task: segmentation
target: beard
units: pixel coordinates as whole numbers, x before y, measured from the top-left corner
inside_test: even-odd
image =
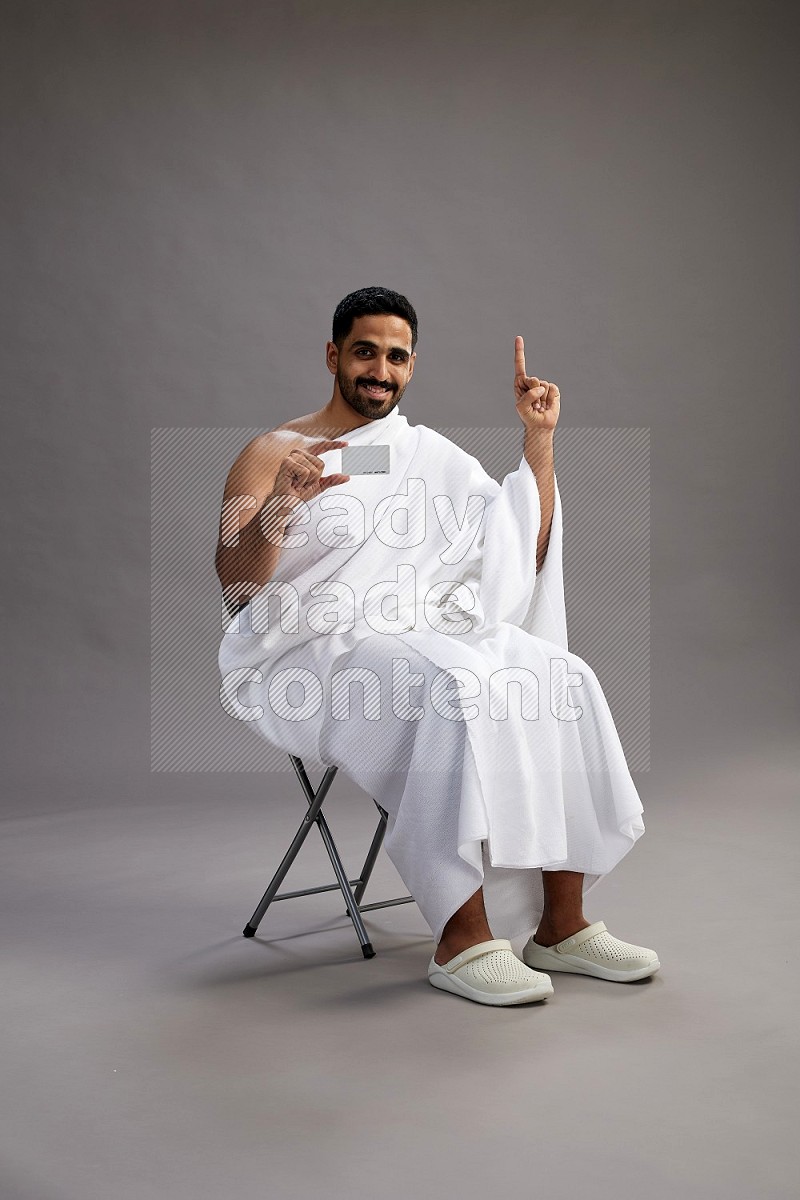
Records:
[[[363,417],[373,420],[387,416],[396,406],[404,393],[405,387],[391,388],[383,395],[374,397],[359,388],[358,380],[350,381],[337,372],[336,378],[340,393],[345,401],[357,412]]]

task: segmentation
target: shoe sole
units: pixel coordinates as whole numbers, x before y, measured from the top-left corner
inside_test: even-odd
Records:
[[[493,994],[473,988],[451,975],[442,974],[437,972],[428,975],[430,984],[440,990],[447,991],[485,1005],[496,1006],[513,1006],[536,1002],[546,999],[554,994],[553,985],[543,985],[534,989],[528,988],[518,992]]]
[[[632,971],[621,971],[576,961],[569,961],[572,956],[558,955],[548,955],[546,949],[543,954],[537,953],[535,962],[530,961],[523,951],[523,961],[533,969],[548,972],[557,971],[587,975],[614,982],[631,982],[650,976],[660,969],[660,961],[656,959],[643,967]]]

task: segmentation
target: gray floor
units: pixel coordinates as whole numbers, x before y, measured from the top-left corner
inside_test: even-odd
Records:
[[[240,934],[296,824],[299,789],[294,777],[264,777],[151,776],[150,795],[136,802],[63,801],[40,814],[5,821],[3,885],[7,935],[3,1012],[4,1200],[113,1200],[253,1198],[370,1197],[523,1195],[670,1198],[788,1197],[795,1194],[797,1002],[796,931],[797,762],[764,751],[762,761],[729,762],[726,769],[638,776],[648,831],[628,857],[587,898],[586,917],[604,920],[615,935],[657,948],[664,966],[652,980],[626,985],[554,974],[555,996],[543,1004],[497,1011],[433,990],[424,975],[433,944],[415,905],[384,910],[367,918],[379,955],[365,962],[336,894],[290,901],[273,907],[254,941]],[[370,837],[373,806],[340,775],[325,807],[348,868],[356,869]],[[311,886],[331,874],[314,830],[291,875],[291,887]],[[403,893],[403,885],[382,854],[367,900]]]

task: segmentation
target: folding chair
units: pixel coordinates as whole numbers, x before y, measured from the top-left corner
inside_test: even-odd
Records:
[[[321,808],[330,786],[338,770],[336,766],[328,766],[315,793],[300,757],[289,754],[290,759],[304,791],[309,807],[292,842],[253,915],[243,931],[244,937],[253,937],[269,905],[274,901],[341,889],[349,915],[355,928],[365,958],[374,957],[376,953],[370,941],[361,916],[361,912],[412,902],[414,897],[409,896],[368,904],[360,904],[384,838],[389,814],[373,799],[380,814],[378,826],[374,835],[361,872],[357,879],[349,881]],[[278,894],[277,891],[314,823],[318,826],[337,879],[336,883]]]

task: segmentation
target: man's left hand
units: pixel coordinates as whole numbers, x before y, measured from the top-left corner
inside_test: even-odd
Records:
[[[523,337],[517,336],[515,340],[515,368],[514,391],[517,410],[527,430],[549,432],[554,430],[560,414],[560,391],[556,385],[526,374]]]

